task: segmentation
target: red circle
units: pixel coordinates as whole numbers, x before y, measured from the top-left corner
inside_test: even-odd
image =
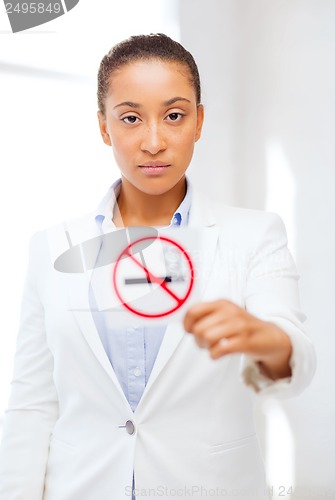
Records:
[[[139,239],[129,244],[122,252],[116,261],[115,266],[113,272],[113,283],[116,294],[123,306],[131,312],[139,316],[147,318],[159,318],[164,317],[171,314],[177,310],[185,303],[189,296],[192,290],[194,282],[194,268],[190,257],[186,251],[176,242],[168,238],[161,236],[150,236],[146,237],[140,238]],[[125,303],[117,287],[116,280],[116,274],[118,266],[120,261],[124,256],[129,255],[130,248],[142,241],[151,240],[156,240],[158,239],[168,242],[178,248],[182,253],[186,259],[189,266],[190,271],[191,275],[190,284],[188,290],[183,298],[178,300],[178,304],[174,307],[165,312],[161,313],[153,314],[145,313],[138,311],[129,305]]]

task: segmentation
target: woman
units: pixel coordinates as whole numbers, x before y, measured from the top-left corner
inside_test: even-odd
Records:
[[[28,276],[24,294],[12,389],[2,442],[0,500],[118,500],[124,498],[155,498],[178,496],[185,498],[240,498],[260,500],[267,498],[263,464],[258,446],[252,412],[255,393],[288,396],[299,393],[310,381],[314,370],[314,350],[302,330],[295,268],[287,248],[284,226],[275,214],[225,207],[206,200],[193,190],[185,175],[192,158],[195,143],[200,137],[204,117],[198,71],[192,56],[182,46],[165,35],[134,36],[113,48],[101,61],[98,79],[99,125],[103,141],[112,148],[121,176],[93,214],[38,234],[32,240]],[[190,307],[181,323],[171,322],[166,328],[152,324],[129,328],[108,322],[105,315],[96,313],[96,283],[103,279],[104,265],[90,273],[101,254],[101,236],[124,226],[170,227],[174,226],[207,227],[209,231],[205,243],[209,270],[201,302]],[[70,272],[57,271],[57,256],[80,243],[100,241],[85,257],[82,245],[83,272],[76,272],[78,262],[71,261]]]

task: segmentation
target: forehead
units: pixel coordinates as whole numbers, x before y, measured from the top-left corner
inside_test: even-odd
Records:
[[[112,72],[109,81],[109,95],[115,97],[129,93],[160,93],[164,94],[168,92],[173,94],[177,91],[187,93],[189,97],[195,98],[195,92],[189,68],[183,63],[172,61],[163,61],[156,59],[151,59],[147,60],[140,60],[127,63]]]

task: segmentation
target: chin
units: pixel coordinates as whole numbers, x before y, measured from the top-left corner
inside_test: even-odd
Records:
[[[168,183],[162,179],[152,179],[148,182],[143,183],[140,183],[136,186],[139,190],[148,195],[156,196],[165,194],[166,193],[173,189],[177,183],[178,182],[174,183],[172,182]]]

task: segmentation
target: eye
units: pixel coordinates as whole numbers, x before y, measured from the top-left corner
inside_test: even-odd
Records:
[[[124,123],[131,124],[135,124],[139,120],[138,117],[137,117],[133,115],[128,115],[130,116],[127,116],[121,119]]]
[[[180,113],[176,112],[172,113],[171,113],[166,117],[171,121],[179,121],[184,115]]]

